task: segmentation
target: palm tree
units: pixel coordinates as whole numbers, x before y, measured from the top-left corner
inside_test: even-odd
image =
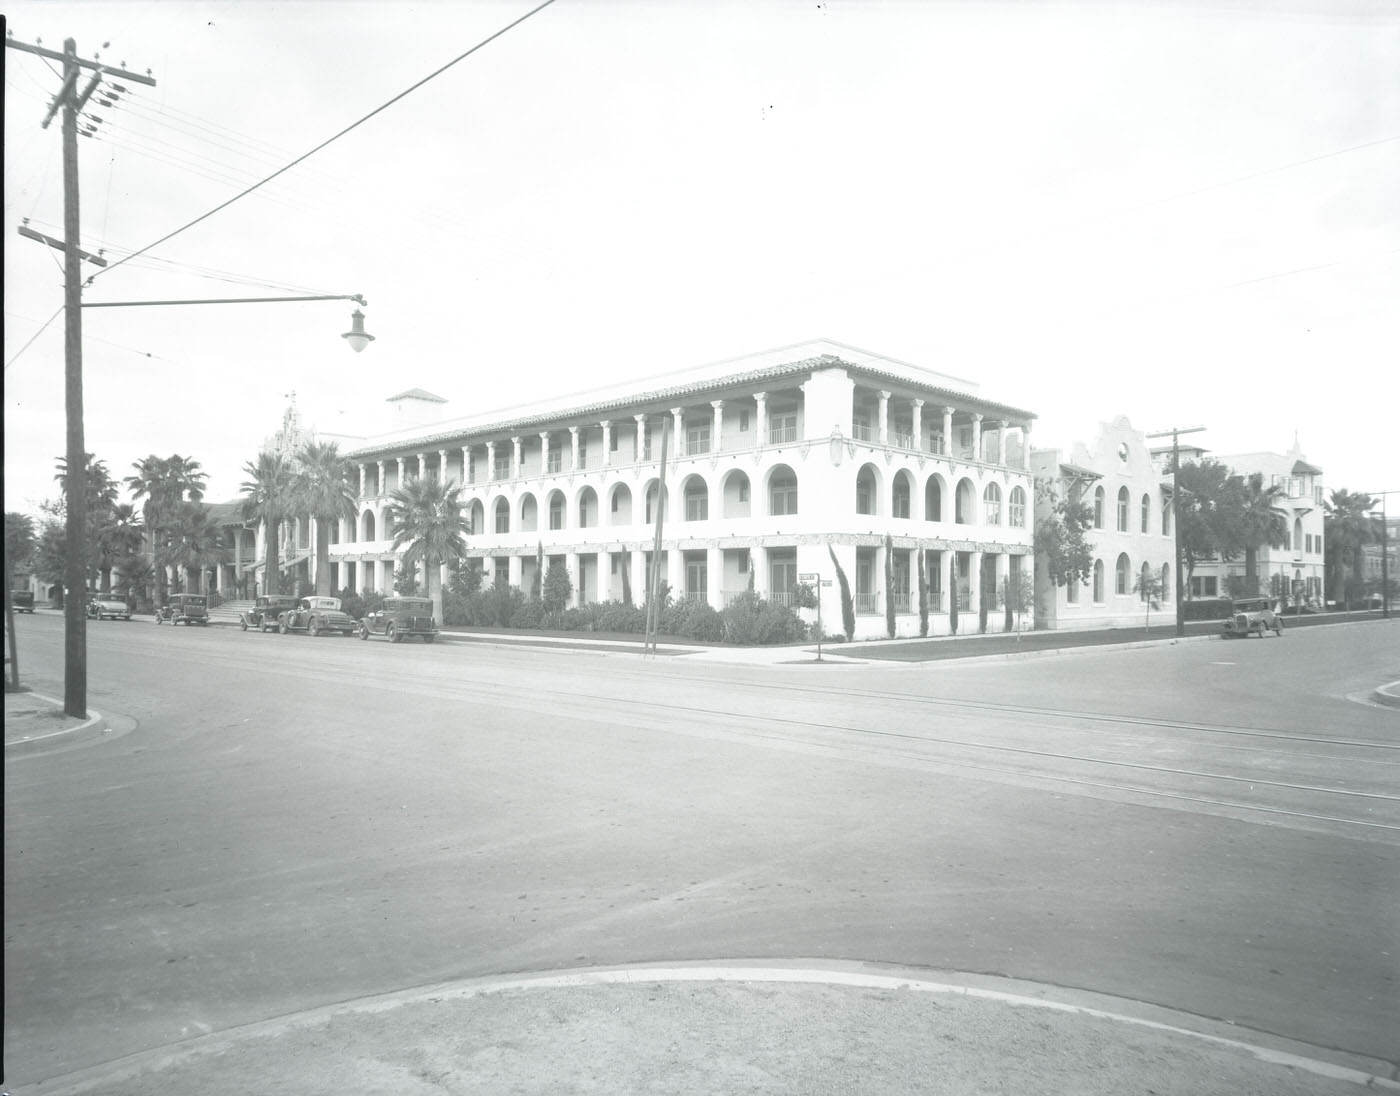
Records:
[[[203,577],[206,570],[225,561],[226,553],[222,546],[220,529],[210,522],[208,509],[200,503],[185,501],[172,511],[167,517],[161,564],[177,569],[177,575],[182,568],[191,578],[191,593],[203,592]]]
[[[1287,518],[1274,504],[1285,495],[1283,488],[1277,485],[1264,488],[1262,474],[1256,473],[1241,482],[1239,497],[1238,532],[1244,548],[1246,585],[1249,597],[1259,593],[1257,571],[1258,551],[1261,546],[1282,544],[1289,531]]]
[[[112,506],[96,530],[98,549],[99,568],[102,574],[102,589],[110,589],[112,570],[118,561],[125,559],[140,551],[145,541],[145,528],[133,505],[120,503]]]
[[[91,587],[103,566],[100,538],[100,530],[106,522],[118,496],[117,484],[112,479],[103,461],[95,459],[94,453],[84,453],[86,509],[84,559],[85,586]],[[65,508],[68,500],[68,472],[66,458],[57,458],[55,480],[62,486]]]
[[[299,467],[296,477],[295,491],[298,509],[309,513],[316,523],[316,593],[323,596],[331,594],[328,555],[330,522],[354,517],[357,511],[358,493],[350,479],[352,464],[338,453],[338,443],[310,441],[305,444],[298,455]]]
[[[387,512],[395,549],[408,545],[404,558],[405,566],[415,566],[419,560],[423,562],[426,594],[433,600],[435,617],[442,622],[442,596],[439,571],[442,563],[455,561],[465,556],[467,549],[461,510],[460,485],[448,486],[436,478],[414,478],[393,491]]]
[[[152,454],[132,464],[136,474],[126,477],[125,484],[137,501],[145,500],[142,509],[148,536],[149,554],[155,574],[155,593],[157,606],[164,603],[168,577],[163,566],[157,566],[157,556],[163,542],[167,539],[167,516],[184,501],[201,501],[207,478],[198,461],[175,454],[163,459]]]
[[[265,531],[266,568],[265,593],[274,595],[280,592],[280,565],[279,538],[280,524],[286,517],[290,508],[293,480],[290,468],[279,453],[266,450],[260,452],[256,462],[246,462],[243,471],[248,478],[241,486],[244,492],[243,515],[245,520],[261,520]]]
[[[1334,601],[1345,602],[1349,601],[1346,578],[1348,569],[1353,580],[1359,579],[1363,571],[1363,546],[1375,541],[1377,534],[1374,519],[1370,512],[1378,503],[1371,495],[1352,493],[1345,489],[1334,489],[1325,504],[1324,533],[1327,568],[1332,572]]]

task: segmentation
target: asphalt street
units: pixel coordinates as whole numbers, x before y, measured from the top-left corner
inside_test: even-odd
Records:
[[[742,666],[622,653],[364,642],[106,622],[89,626],[90,701],[129,734],[84,748],[6,763],[5,1032],[6,1080],[33,1082],[208,1033],[341,1002],[463,978],[652,961],[821,959],[998,975],[1176,1009],[1259,1033],[1396,1063],[1400,1052],[1400,712],[1365,702],[1375,685],[1400,678],[1400,634],[1393,623],[1298,630],[1279,640],[1201,642],[991,663]],[[19,624],[29,684],[61,695],[61,622],[37,616]]]

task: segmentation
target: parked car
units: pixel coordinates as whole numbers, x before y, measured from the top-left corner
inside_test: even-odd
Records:
[[[12,590],[10,594],[13,611],[35,613],[35,600],[33,590]]]
[[[131,620],[131,611],[125,599],[114,594],[108,593],[97,593],[90,595],[87,607],[87,614],[90,618],[100,620],[105,618]]]
[[[278,616],[278,631],[284,635],[294,631],[304,631],[312,637],[328,632],[335,632],[345,636],[353,635],[357,628],[357,622],[341,609],[340,599],[334,597],[313,596],[300,598],[293,607],[282,611]]]
[[[438,631],[433,612],[433,603],[429,598],[395,596],[385,598],[382,607],[367,614],[360,624],[359,632],[361,640],[366,640],[372,634],[382,634],[395,643],[412,636],[420,636],[426,644],[433,642]]]
[[[162,623],[208,626],[208,600],[205,594],[170,594],[165,604],[157,611],[155,620],[158,625]]]
[[[272,595],[257,597],[253,608],[240,614],[240,626],[243,632],[255,627],[260,633],[279,629],[279,618],[282,613],[297,606],[298,600],[295,596]]]
[[[1232,604],[1232,615],[1222,623],[1222,633],[1225,638],[1236,637],[1247,637],[1255,632],[1262,638],[1266,631],[1272,630],[1276,636],[1280,636],[1283,628],[1283,617],[1276,613],[1270,600],[1266,598],[1235,599]]]

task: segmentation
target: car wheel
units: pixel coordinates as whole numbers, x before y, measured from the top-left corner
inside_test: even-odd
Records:
[[[359,629],[359,637],[363,642],[369,638],[369,631],[368,627],[362,624]]]
[[[280,634],[287,635],[289,631],[288,622],[284,620],[279,621],[278,630]]]
[[[240,618],[240,624],[241,630],[245,632],[248,630],[248,624],[246,618]]]
[[[310,637],[315,638],[320,635],[319,621],[313,617],[308,623],[307,630]]]
[[[433,635],[424,635],[423,639],[425,643],[432,643],[436,637]]]
[[[399,643],[401,638],[395,629],[393,624],[391,623],[386,626],[386,635],[392,643]]]

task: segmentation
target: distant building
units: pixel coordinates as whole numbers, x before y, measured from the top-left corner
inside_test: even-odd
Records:
[[[1285,534],[1278,544],[1260,546],[1257,555],[1258,591],[1244,589],[1246,565],[1243,556],[1227,561],[1216,558],[1197,563],[1191,581],[1190,597],[1271,596],[1293,604],[1302,601],[1321,603],[1324,595],[1323,470],[1305,459],[1296,440],[1288,453],[1258,452],[1212,457],[1242,477],[1261,474],[1263,486],[1280,489],[1274,509],[1284,517]],[[1170,448],[1153,450],[1161,468],[1170,468]],[[1183,447],[1181,460],[1191,459]]]
[[[439,399],[415,389],[395,397],[394,430],[345,454],[358,465],[360,504],[356,520],[342,522],[329,552],[335,587],[388,591],[402,557],[389,536],[390,493],[415,476],[434,476],[463,485],[470,556],[481,559],[489,579],[529,589],[540,552],[567,565],[576,603],[644,597],[658,506],[664,504],[660,564],[673,596],[704,599],[717,609],[750,587],[773,602],[790,603],[802,574],[834,579],[833,554],[849,579],[860,638],[886,635],[886,610],[893,608],[898,635],[918,635],[920,558],[927,583],[931,634],[1001,630],[1009,625],[1003,593],[1012,577],[1031,568],[1032,521],[1028,437],[1034,414],[982,397],[975,384],[841,344],[820,340],[694,369],[435,425],[414,422]],[[823,590],[826,626],[839,628],[838,586]],[[664,425],[669,437],[664,495],[657,484]]]
[[[1170,476],[1165,483],[1142,433],[1134,429],[1125,416],[1103,424],[1091,447],[1077,442],[1067,459],[1060,449],[1033,449],[1031,463],[1037,486],[1035,508],[1036,523],[1050,516],[1056,498],[1082,502],[1091,508],[1093,519],[1087,537],[1094,550],[1094,562],[1088,583],[1057,586],[1050,580],[1046,567],[1039,564],[1035,570],[1037,626],[1052,629],[1123,627],[1175,620],[1175,579],[1172,570],[1174,543],[1171,521]],[[1152,587],[1149,577],[1156,580],[1157,596],[1145,598],[1141,592]]]
[[[1383,579],[1387,577],[1393,588],[1400,582],[1400,516],[1387,516],[1384,520],[1384,540],[1363,546],[1363,574],[1368,590],[1380,590]],[[1378,532],[1381,523],[1377,520]]]

